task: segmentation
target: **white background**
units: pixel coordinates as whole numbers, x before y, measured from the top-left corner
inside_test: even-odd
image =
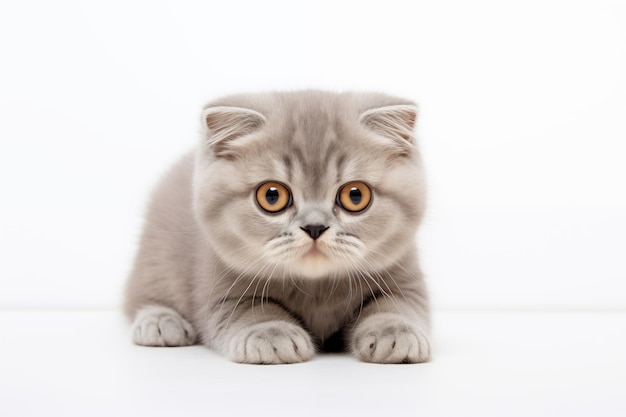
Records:
[[[416,100],[421,108],[418,132],[429,174],[430,210],[419,240],[435,307],[451,309],[626,309],[626,5],[622,2],[590,1],[493,2],[325,1],[74,2],[63,0],[0,2],[0,308],[108,308],[118,306],[140,229],[148,193],[166,167],[197,142],[201,105],[221,94],[279,89],[379,90]]]

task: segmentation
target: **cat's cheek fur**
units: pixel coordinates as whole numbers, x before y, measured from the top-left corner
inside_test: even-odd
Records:
[[[397,313],[375,313],[365,319],[356,326],[352,335],[351,346],[353,354],[362,361],[376,363],[419,363],[428,361],[430,357],[430,340],[426,328],[420,328],[416,323]]]

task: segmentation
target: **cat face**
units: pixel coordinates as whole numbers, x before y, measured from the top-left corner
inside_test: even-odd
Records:
[[[194,206],[197,219],[211,245],[224,262],[241,273],[263,276],[316,278],[348,275],[380,270],[393,263],[414,245],[415,234],[424,206],[421,165],[411,137],[415,115],[415,105],[385,96],[310,92],[232,97],[207,107],[203,115],[206,126],[206,136],[197,157],[194,192]]]

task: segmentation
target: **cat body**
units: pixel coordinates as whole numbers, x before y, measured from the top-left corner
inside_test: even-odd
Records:
[[[202,115],[203,136],[198,147],[175,164],[164,177],[153,194],[134,267],[127,285],[125,311],[133,321],[133,341],[144,346],[179,346],[201,342],[239,363],[293,363],[310,359],[319,350],[348,349],[363,361],[387,363],[422,362],[430,358],[428,299],[417,257],[415,234],[425,210],[422,166],[412,133],[417,112],[412,102],[380,94],[303,92],[233,95],[207,105]]]

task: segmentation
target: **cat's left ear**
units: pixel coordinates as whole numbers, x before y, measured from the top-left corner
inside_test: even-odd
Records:
[[[394,140],[396,145],[403,148],[407,145],[412,145],[414,141],[413,135],[418,109],[416,105],[412,104],[405,104],[401,105],[394,105],[371,109],[363,113],[360,117],[360,121],[364,126],[380,135]]]

